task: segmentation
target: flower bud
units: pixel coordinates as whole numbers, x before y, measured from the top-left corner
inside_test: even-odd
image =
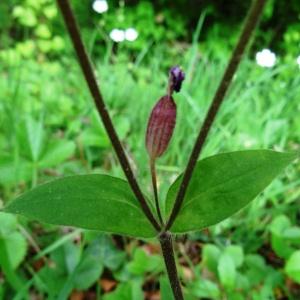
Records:
[[[181,69],[177,66],[171,68],[169,74],[168,94],[160,99],[154,107],[150,116],[147,129],[146,136],[146,146],[151,159],[154,160],[162,155],[166,150],[172,136],[176,121],[176,105],[172,97],[173,91],[179,92],[181,88],[182,82],[186,76]]]
[[[151,159],[154,159],[161,156],[167,148],[170,140],[172,136],[176,121],[176,105],[172,97],[168,96],[163,96],[154,107],[150,116],[147,129],[146,138],[146,146]]]

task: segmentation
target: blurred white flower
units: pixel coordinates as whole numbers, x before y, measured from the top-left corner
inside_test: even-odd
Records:
[[[103,13],[107,11],[109,7],[108,8],[108,4],[106,0],[95,0],[93,3],[92,7],[94,8],[92,9],[98,13]]]
[[[265,67],[270,68],[274,66],[276,62],[276,57],[275,53],[272,52],[268,49],[264,49],[261,51],[256,53],[256,60],[257,64],[263,67]]]
[[[128,28],[127,30],[126,28],[125,35],[125,39],[129,41],[133,41],[136,40],[138,36],[138,32],[133,28]]]
[[[300,55],[299,55],[296,60],[297,63],[300,68]]]
[[[110,33],[109,35],[111,39],[115,42],[123,42],[125,39],[125,31],[120,29],[113,29]]]

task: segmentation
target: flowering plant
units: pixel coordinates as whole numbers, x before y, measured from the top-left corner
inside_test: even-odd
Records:
[[[252,200],[290,163],[298,156],[294,153],[283,153],[267,150],[241,151],[219,154],[200,160],[198,159],[211,127],[224,99],[226,92],[264,7],[266,0],[255,0],[250,10],[240,37],[199,133],[185,170],[170,187],[165,200],[165,211],[161,211],[161,201],[156,181],[155,161],[167,150],[176,122],[176,104],[172,93],[180,91],[185,73],[177,66],[170,70],[167,94],[160,99],[153,109],[149,119],[146,135],[146,146],[148,150],[154,195],[154,201],[148,200],[142,191],[135,177],[111,120],[101,94],[88,56],[79,33],[78,27],[70,6],[67,0],[57,0],[74,46],[83,72],[97,109],[128,181],[110,176],[98,174],[73,176],[58,179],[40,186],[20,196],[11,202],[3,209],[7,212],[19,214],[51,224],[66,225],[141,238],[158,238],[160,243],[167,271],[175,299],[183,299],[183,293],[177,272],[173,249],[173,235],[197,231],[219,222],[230,216],[245,206]]]

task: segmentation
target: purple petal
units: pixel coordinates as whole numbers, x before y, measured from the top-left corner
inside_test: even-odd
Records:
[[[171,87],[174,91],[179,92],[181,88],[182,83],[185,78],[185,73],[181,70],[179,66],[175,66],[170,69],[170,81]]]

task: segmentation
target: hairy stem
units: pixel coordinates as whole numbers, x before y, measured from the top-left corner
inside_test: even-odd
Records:
[[[167,232],[163,232],[159,237],[159,239],[164,259],[166,268],[171,286],[175,300],[184,300],[180,282],[177,271],[173,247],[172,237],[171,233]]]
[[[206,116],[197,138],[186,168],[183,177],[179,190],[177,194],[174,206],[166,226],[166,231],[170,228],[175,220],[178,213],[179,213],[181,206],[198,158],[214,121],[221,105],[225,98],[226,93],[234,75],[237,69],[254,30],[263,11],[263,9],[266,3],[266,0],[255,0],[250,9],[246,18],[243,28],[236,46],[222,78]]]
[[[159,220],[161,225],[163,225],[164,222],[163,221],[160,209],[159,201],[158,197],[157,182],[156,175],[155,160],[154,158],[150,158],[150,167],[152,182],[154,196],[156,209]]]
[[[61,11],[75,50],[77,54],[80,65],[86,81],[95,103],[97,109],[112,144],[122,168],[133,191],[136,197],[139,202],[144,213],[148,219],[157,231],[160,231],[161,227],[153,215],[138,184],[117,134],[113,125],[105,104],[96,80],[92,65],[89,58],[81,37],[76,20],[71,8],[68,0],[56,0]]]

